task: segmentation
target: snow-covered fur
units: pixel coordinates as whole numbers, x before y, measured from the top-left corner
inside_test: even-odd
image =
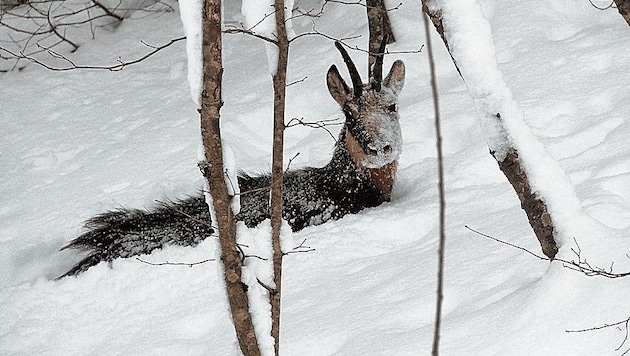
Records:
[[[355,88],[348,88],[334,65],[329,69],[327,79],[329,91],[342,108],[346,118],[344,126],[340,133],[331,161],[323,167],[294,170],[284,174],[283,190],[283,217],[295,231],[371,207],[375,207],[389,200],[401,147],[401,137],[396,99],[404,84],[405,71],[403,61],[396,61],[385,80],[370,78],[369,84],[363,84],[347,53],[337,44],[348,66]],[[195,196],[166,205],[162,205],[151,211],[126,209],[108,212],[89,219],[84,226],[89,229],[62,249],[75,248],[89,251],[89,255],[61,277],[78,274],[103,261],[149,253],[167,244],[184,245],[195,245],[215,232],[211,224],[210,214],[202,193]],[[254,227],[269,217],[269,188],[271,179],[269,175],[251,176],[241,173],[238,178],[241,194],[241,209],[236,218],[250,227]]]

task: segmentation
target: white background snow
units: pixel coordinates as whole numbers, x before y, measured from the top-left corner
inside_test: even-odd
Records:
[[[118,72],[100,71],[52,72],[30,64],[23,70],[0,74],[0,355],[235,355],[235,339],[213,262],[187,267],[151,266],[130,258],[102,264],[77,277],[52,281],[80,258],[79,252],[57,250],[80,233],[83,220],[109,209],[145,206],[195,193],[204,185],[196,166],[199,138],[196,106],[189,94],[185,43],[180,42],[143,63]],[[620,355],[630,347],[628,342],[616,351],[627,332],[623,326],[584,333],[565,332],[624,320],[630,316],[630,279],[591,278],[480,237],[464,228],[464,224],[538,253],[540,248],[512,189],[488,152],[473,103],[440,40],[434,33],[439,78],[446,159],[447,228],[445,302],[441,349],[444,355]],[[437,231],[437,177],[426,51],[385,56],[385,71],[398,58],[405,60],[408,75],[399,103],[404,146],[391,203],[296,233],[292,238],[317,250],[285,257],[281,343],[282,355],[417,355],[430,353],[434,317]],[[628,91],[630,80],[630,28],[613,8],[602,12],[585,1],[550,0],[513,2],[484,0],[481,7],[492,29],[498,65],[529,127],[569,176],[589,222],[575,221],[571,229],[584,253],[601,267],[630,272],[630,131]],[[270,170],[272,92],[265,43],[243,35],[224,36],[224,134],[240,168],[253,173]],[[307,78],[288,88],[287,120],[296,117],[311,121],[343,117],[325,86],[325,72],[331,64],[346,68],[330,40],[315,36],[296,40],[290,49],[289,82]],[[81,64],[115,63],[117,57],[135,58],[148,50],[139,41],[157,45],[184,34],[179,12],[133,13],[114,31],[100,31],[92,41],[89,31],[78,39],[82,46],[72,57]],[[287,130],[286,160],[298,154],[290,167],[321,166],[329,159],[335,142],[325,130],[297,127]],[[364,7],[329,4],[316,29],[337,37],[364,35],[350,43],[363,46],[367,43]],[[406,2],[390,14],[398,41],[389,50],[416,50],[425,43],[419,2]],[[214,257],[214,243],[209,239],[195,248],[169,247],[142,258],[152,262],[194,262]],[[359,70],[365,75],[367,58],[363,52],[352,51]],[[296,34],[312,29],[310,19],[292,22]],[[226,20],[234,24],[243,19],[230,1]],[[295,4],[307,9],[318,1],[300,1]],[[571,243],[563,245],[565,256],[570,256]],[[253,236],[269,231],[264,225]]]

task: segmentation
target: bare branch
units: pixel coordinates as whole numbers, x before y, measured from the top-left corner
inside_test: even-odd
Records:
[[[621,342],[619,346],[614,350],[619,351],[623,348],[629,337],[630,331],[630,316],[626,319],[615,323],[610,324],[606,323],[600,326],[593,327],[582,329],[568,330],[564,330],[568,333],[579,333],[600,330],[613,327],[616,327],[620,325],[624,325],[625,332],[624,337]],[[628,348],[620,355],[622,356],[627,354],[630,352],[630,348]]]
[[[256,23],[248,28],[246,28],[241,22],[241,27],[237,27],[232,24],[233,28],[224,29],[221,33],[230,34],[244,34],[249,35],[262,40],[278,45],[278,40],[273,38],[268,37],[255,32],[254,29],[268,18],[275,15],[276,9],[270,13],[265,15]]]
[[[273,288],[264,283],[259,279],[257,277],[257,281],[261,287],[262,286],[270,295],[273,295],[277,293],[276,289]]]
[[[282,253],[285,255],[300,253],[304,253],[316,251],[316,249],[305,245],[306,239],[304,239],[301,243],[289,251]]]
[[[121,22],[122,22],[124,18],[115,14],[109,9],[98,1],[94,0],[92,0],[92,3],[97,7],[106,13],[107,15],[112,17],[116,19]]]
[[[167,261],[159,263],[155,263],[143,260],[139,258],[135,259],[143,263],[153,266],[163,266],[167,265],[172,266],[187,266],[191,268],[196,265],[197,265],[209,262],[215,261],[215,259],[206,259],[201,261],[189,263],[177,262],[171,262]]]
[[[66,62],[68,65],[64,67],[55,67],[21,51],[16,53],[4,47],[0,46],[0,52],[4,52],[17,59],[24,59],[41,66],[49,70],[56,71],[85,70],[100,70],[119,71],[124,69],[125,67],[139,63],[151,57],[166,48],[187,38],[183,36],[171,40],[164,44],[157,46],[148,45],[144,42],[140,42],[153,50],[140,57],[129,61],[124,61],[120,58],[117,59],[117,64],[104,66],[84,65],[76,64],[66,56],[55,51],[51,48],[38,45],[38,47],[42,49],[52,57]]]
[[[286,87],[288,87],[298,83],[304,82],[308,77],[309,76],[306,76],[298,80],[296,80],[287,84]]]
[[[463,226],[469,230],[479,235],[508,246],[518,249],[527,253],[539,259],[543,260],[550,261],[549,257],[541,256],[525,248],[499,239],[484,233],[478,231],[472,228],[467,225]]]
[[[575,333],[599,330],[615,326],[625,324],[627,328],[630,321],[630,316],[626,319],[615,323],[609,324],[606,323],[600,326],[593,327],[582,329],[580,329],[566,330],[567,333]]]
[[[94,39],[96,27],[115,26],[123,20],[125,16],[118,14],[133,11],[145,11],[149,13],[159,13],[173,11],[172,6],[157,0],[125,7],[126,2],[122,0],[111,4],[96,0],[65,1],[59,0],[26,0],[24,5],[8,8],[0,6],[3,10],[0,14],[0,27],[5,29],[0,51],[3,59],[13,60],[11,71],[18,67],[17,63],[25,59],[41,65],[42,58],[35,58],[36,54],[51,50],[62,44],[68,44],[73,52],[79,48],[79,44],[68,35],[77,29],[87,28]],[[59,70],[53,65],[47,65],[48,70]],[[113,68],[97,68],[100,69],[119,70],[119,67],[111,66]],[[101,21],[109,18],[113,21]],[[157,8],[154,4],[161,4]]]
[[[156,200],[156,201],[160,207],[161,206],[172,210],[180,214],[185,216],[191,220],[211,228],[215,231],[218,231],[218,227],[214,226],[209,222],[204,220],[199,219],[189,214],[178,208],[173,204],[169,204],[165,202],[158,200]]]
[[[248,29],[242,28],[229,28],[231,29],[226,29],[222,31],[222,33],[229,34],[246,34],[273,44],[277,44],[277,40],[259,34],[252,31]]]
[[[598,7],[598,6],[594,4],[592,0],[589,0],[589,3],[595,8],[599,10],[606,10],[613,7],[614,5],[614,0],[611,1],[610,4],[604,7]]]
[[[287,164],[287,168],[286,166],[284,173],[285,171],[285,173],[289,171],[291,165],[294,159],[298,157],[296,156],[299,156],[300,152],[298,152],[291,158],[290,158]]]
[[[336,138],[333,134],[327,127],[328,126],[339,125],[343,125],[343,122],[341,122],[337,119],[322,120],[311,122],[304,121],[304,118],[293,118],[285,125],[285,129],[297,126],[303,126],[311,128],[320,129],[324,129],[332,138],[336,142]]]
[[[576,255],[577,260],[572,260],[570,261],[558,258],[553,259],[539,255],[527,249],[480,232],[466,225],[465,228],[479,235],[525,252],[539,259],[552,262],[555,261],[562,262],[564,267],[576,271],[580,272],[587,276],[599,276],[612,279],[630,276],[630,272],[616,273],[612,272],[613,263],[608,270],[593,266],[587,261],[581,257],[581,251],[576,239],[574,238],[577,248],[577,250],[573,249],[572,250]]]

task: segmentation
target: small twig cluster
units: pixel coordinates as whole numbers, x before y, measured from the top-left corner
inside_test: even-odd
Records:
[[[120,0],[114,5],[105,5],[97,0],[66,1],[58,0],[20,0],[10,6],[4,5],[0,14],[0,28],[5,30],[0,39],[0,59],[11,62],[10,66],[2,71],[16,70],[24,68],[19,63],[24,59],[53,70],[86,69],[100,69],[119,70],[130,63],[126,63],[119,60],[118,64],[105,68],[76,65],[60,52],[74,52],[81,46],[73,37],[80,30],[89,30],[94,39],[97,28],[110,27],[115,28],[122,22],[129,12],[140,10],[148,12],[169,12],[174,11],[173,7],[162,0],[148,0],[132,9],[125,1]],[[54,59],[58,59],[68,64],[67,68],[61,69],[44,63],[37,55],[44,54]]]
[[[53,58],[60,60],[66,63],[66,66],[54,66],[49,64],[42,60],[38,59],[32,55],[28,55],[21,51],[17,53],[2,47],[0,47],[0,52],[4,52],[17,59],[24,59],[41,66],[52,71],[67,71],[80,69],[85,70],[99,70],[118,71],[122,70],[128,66],[142,62],[162,50],[178,42],[185,40],[185,36],[175,38],[164,44],[156,46],[141,41],[141,43],[152,50],[134,60],[123,61],[121,57],[117,57],[116,64],[99,66],[95,65],[83,65],[74,63],[70,58],[60,53],[55,51],[50,47],[44,47],[37,43],[38,48],[43,50]]]
[[[480,232],[466,225],[465,228],[479,235],[500,243],[523,251],[539,259],[552,262],[555,261],[562,262],[564,267],[580,272],[588,276],[599,276],[607,278],[618,278],[630,276],[630,272],[614,273],[613,268],[614,263],[607,269],[605,269],[591,265],[587,260],[582,258],[581,254],[581,250],[576,239],[574,237],[574,241],[576,245],[576,249],[571,249],[578,259],[569,261],[564,259],[558,258],[551,259],[545,256],[539,255],[525,248]],[[630,259],[630,255],[626,255],[629,259]]]
[[[289,122],[285,124],[285,129],[298,126],[302,126],[317,129],[322,129],[326,131],[332,138],[336,143],[336,139],[332,132],[328,128],[328,126],[336,126],[341,125],[344,123],[338,119],[329,119],[314,121],[307,121],[303,118],[292,118]]]
[[[283,255],[286,255],[299,253],[303,253],[316,251],[316,249],[306,245],[305,246],[306,240],[305,238],[303,241],[292,249],[283,253]]]

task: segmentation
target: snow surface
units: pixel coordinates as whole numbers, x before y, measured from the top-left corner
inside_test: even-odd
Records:
[[[0,355],[233,355],[238,351],[213,262],[190,267],[149,265],[130,258],[99,265],[75,278],[52,281],[79,259],[78,252],[57,250],[82,231],[80,222],[100,212],[121,207],[143,207],[195,193],[204,182],[196,167],[199,138],[196,107],[188,91],[185,45],[180,42],[144,63],[121,71],[50,72],[29,63],[23,70],[0,75],[0,127],[0,317]],[[552,265],[469,232],[464,224],[536,252],[540,249],[515,195],[488,152],[470,96],[435,33],[446,159],[447,227],[445,305],[441,347],[444,355],[617,355],[630,348],[628,342],[615,352],[625,337],[624,326],[585,333],[565,332],[625,320],[630,314],[628,280],[583,276],[556,263]],[[315,252],[292,254],[285,258],[281,349],[284,355],[414,355],[430,353],[434,317],[437,229],[437,180],[428,70],[425,53],[387,55],[384,68],[400,57],[407,66],[406,86],[398,100],[404,143],[396,186],[390,203],[295,233],[294,240],[315,248]],[[480,3],[492,31],[498,66],[528,126],[570,178],[588,221],[574,220],[571,229],[584,254],[602,268],[630,271],[630,142],[628,87],[630,80],[629,28],[615,9],[599,11],[586,1],[550,0],[535,3],[485,0]],[[225,37],[224,134],[241,168],[252,173],[270,170],[272,92],[264,43],[242,35]],[[298,39],[291,47],[288,82],[308,78],[288,88],[287,118],[297,117],[312,121],[343,117],[325,87],[325,72],[331,64],[344,65],[331,42],[319,36]],[[178,12],[128,17],[114,32],[99,31],[93,41],[87,33],[74,57],[78,63],[115,63],[117,57],[132,58],[147,51],[139,40],[158,45],[184,33]],[[326,131],[297,126],[287,131],[286,158],[295,157],[290,166],[323,165],[330,157],[334,142]],[[328,4],[316,28],[336,37],[362,35],[351,44],[366,45],[363,7]],[[405,3],[391,15],[398,41],[389,50],[417,49],[424,43],[419,3]],[[215,243],[208,239],[195,248],[169,247],[142,258],[152,262],[197,262],[214,256]],[[293,20],[296,34],[312,29],[310,19]],[[350,53],[363,74],[368,65],[363,52]],[[309,7],[317,1],[299,1],[296,5]],[[240,15],[230,13],[225,21],[235,21]],[[569,257],[572,243],[561,247]],[[269,230],[263,225],[252,236]]]

